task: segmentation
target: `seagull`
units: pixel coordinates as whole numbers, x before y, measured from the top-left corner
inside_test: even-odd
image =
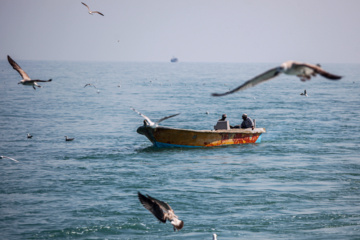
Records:
[[[18,162],[18,160],[8,157],[4,156],[0,156],[0,159],[2,159],[6,158],[16,162]]]
[[[165,202],[156,199],[151,197],[150,195],[145,196],[138,192],[138,197],[143,206],[148,210],[160,221],[166,224],[166,220],[170,221],[173,226],[174,231],[182,229],[184,225],[183,221],[178,219],[178,218],[174,213],[173,209]]]
[[[156,122],[155,123],[151,121],[148,117],[137,111],[136,109],[132,108],[131,109],[137,113],[145,119],[144,121],[144,125],[145,124],[153,128],[156,128],[160,122],[164,121],[165,120],[176,116],[180,114],[180,113],[168,116],[162,118]]]
[[[27,135],[27,139],[28,137],[29,139],[33,137],[29,132]]]
[[[277,76],[281,73],[284,73],[288,75],[294,75],[300,78],[301,81],[305,81],[310,80],[312,76],[316,76],[317,73],[324,77],[331,80],[338,80],[343,77],[329,73],[325,71],[319,65],[314,65],[306,63],[301,63],[293,61],[288,61],[283,63],[279,66],[271,69],[245,82],[245,83],[234,89],[224,93],[213,93],[212,96],[223,96],[252,87],[258,84],[271,79]]]
[[[68,136],[65,136],[65,141],[73,141],[75,139],[73,138],[68,138]]]
[[[213,240],[217,240],[217,234],[215,232],[213,235]]]
[[[30,78],[24,70],[22,70],[20,66],[8,55],[7,57],[10,64],[21,76],[23,78],[18,84],[28,85],[32,85],[35,91],[36,90],[35,86],[40,87],[38,88],[42,87],[38,85],[37,82],[51,82],[52,80],[53,79],[45,80],[41,80],[35,79],[37,80],[31,80]]]
[[[306,90],[306,88],[303,93],[300,93],[300,95],[303,95],[307,97],[308,96]]]
[[[105,16],[103,14],[97,11],[91,11],[89,7],[87,7],[89,6],[84,3],[82,1],[81,3],[88,8],[88,13],[92,15],[93,13],[97,13],[103,16]]]
[[[96,86],[90,83],[86,83],[88,84],[85,84],[84,88],[88,86],[92,86],[97,89]]]

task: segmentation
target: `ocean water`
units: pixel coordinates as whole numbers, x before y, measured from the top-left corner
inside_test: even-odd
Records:
[[[339,81],[329,81],[319,76],[305,83],[296,78],[284,75],[245,91],[219,98],[211,97],[210,93],[226,91],[277,64],[203,63],[145,63],[57,62],[23,61],[14,59],[33,78],[54,80],[35,91],[30,87],[16,84],[21,78],[6,61],[0,61],[0,154],[18,159],[18,163],[5,159],[0,160],[0,239],[212,239],[212,234],[217,233],[219,239],[360,239],[360,64],[323,64],[324,69],[345,77]],[[192,149],[179,148],[157,149],[143,136],[135,132],[144,120],[129,108],[133,107],[154,120],[176,113],[181,115],[162,122],[164,126],[195,129],[211,129],[224,112],[232,124],[240,124],[243,112],[256,119],[257,126],[267,128],[260,144]],[[181,231],[174,232],[170,223],[160,224],[137,200],[137,191],[168,202],[185,225]],[[64,135],[76,138],[71,142],[65,142]],[[304,89],[308,91],[309,97],[299,96]],[[87,83],[93,83],[97,88],[83,86]],[[27,139],[26,133],[32,133],[33,139]]]

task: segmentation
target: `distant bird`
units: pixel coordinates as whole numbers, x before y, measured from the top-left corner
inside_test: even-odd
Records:
[[[8,157],[4,156],[0,156],[0,159],[2,159],[6,158],[16,162],[20,162],[19,161],[13,158]]]
[[[155,123],[151,121],[148,117],[137,111],[136,109],[132,108],[131,109],[137,113],[145,119],[144,122],[147,125],[153,128],[156,128],[160,122],[164,121],[165,120],[176,116],[180,114],[181,113],[176,114],[161,118],[161,119],[156,122]]]
[[[215,232],[213,235],[213,240],[217,240],[217,234]]]
[[[314,65],[306,63],[302,63],[291,61],[287,61],[282,64],[278,67],[273,68],[249,80],[243,84],[236,88],[227,92],[223,93],[213,93],[212,96],[223,96],[252,87],[263,82],[271,79],[277,76],[281,73],[284,73],[288,75],[296,75],[302,81],[310,80],[312,76],[316,76],[317,73],[324,77],[331,80],[338,80],[342,78],[341,76],[334,75],[325,71],[318,65]]]
[[[27,138],[31,139],[33,137],[29,132],[27,135]]]
[[[84,88],[88,86],[92,86],[97,89],[98,88],[94,85],[90,83],[86,83],[88,84],[85,84]]]
[[[94,13],[101,14],[99,15],[105,16],[103,14],[97,11],[91,11],[89,7],[87,7],[89,6],[84,3],[82,1],[81,3],[88,8],[88,13],[92,15]]]
[[[73,141],[75,139],[73,138],[68,138],[68,136],[65,136],[65,141]]]
[[[306,88],[303,93],[301,93],[299,94],[307,97],[308,96],[306,90]]]
[[[38,85],[37,82],[51,82],[52,80],[53,79],[45,80],[41,80],[35,79],[37,80],[31,80],[30,78],[24,70],[22,70],[20,66],[8,55],[7,57],[10,64],[21,76],[23,79],[17,84],[30,85],[36,90],[35,86],[40,87],[38,88],[42,87]]]
[[[178,218],[174,213],[173,209],[165,202],[156,199],[150,196],[149,195],[145,196],[138,192],[138,197],[143,206],[148,210],[160,221],[164,223],[166,223],[167,220],[170,221],[173,226],[174,231],[182,229],[184,225],[183,221],[178,219]]]

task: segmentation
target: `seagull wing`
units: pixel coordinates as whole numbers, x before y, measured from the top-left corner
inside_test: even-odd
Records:
[[[10,64],[13,68],[15,70],[19,73],[24,80],[31,80],[30,78],[24,70],[22,70],[20,66],[8,55],[7,57]]]
[[[167,204],[167,203],[160,200],[154,198],[148,195],[147,196],[148,198],[159,205],[163,210],[167,212],[168,211],[173,211],[169,204]]]
[[[146,116],[136,110],[137,109],[132,108],[131,109],[137,113],[145,119],[147,120],[150,125],[153,125],[153,122]]]
[[[53,80],[51,79],[47,80],[31,80],[34,82],[50,82]]]
[[[4,156],[1,156],[1,158],[6,158],[16,162],[18,162],[18,160],[8,157]]]
[[[305,63],[293,63],[294,67],[307,68],[309,68],[316,73],[317,73],[326,78],[330,80],[338,80],[342,78],[342,76],[335,75],[325,71],[320,66],[316,65],[309,64]]]
[[[89,7],[87,6],[89,5],[84,4],[86,3],[81,2],[83,5],[87,7],[89,11],[91,11]]]
[[[91,12],[93,13],[97,13],[103,16],[105,15],[103,14],[102,13],[97,11],[96,11]]]
[[[247,89],[263,82],[271,79],[277,76],[280,72],[278,71],[278,67],[277,67],[269,70],[245,82],[245,83],[234,89],[224,93],[213,93],[212,96],[223,96],[234,93],[235,92]]]
[[[166,219],[164,219],[164,213],[158,204],[140,193],[141,192],[138,192],[138,196],[139,200],[144,207],[148,210],[160,221],[164,223],[166,222]]]
[[[157,124],[165,120],[176,116],[180,114],[179,112],[178,114],[176,114],[164,117],[157,121],[156,124]]]

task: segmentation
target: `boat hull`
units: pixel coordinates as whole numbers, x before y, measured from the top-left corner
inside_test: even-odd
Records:
[[[262,133],[266,132],[264,128],[255,128],[254,130],[248,129],[215,130],[194,130],[160,127],[152,128],[148,126],[142,126],[137,129],[137,133],[144,135],[157,147],[209,147],[225,145],[241,144],[254,143],[260,143]]]

